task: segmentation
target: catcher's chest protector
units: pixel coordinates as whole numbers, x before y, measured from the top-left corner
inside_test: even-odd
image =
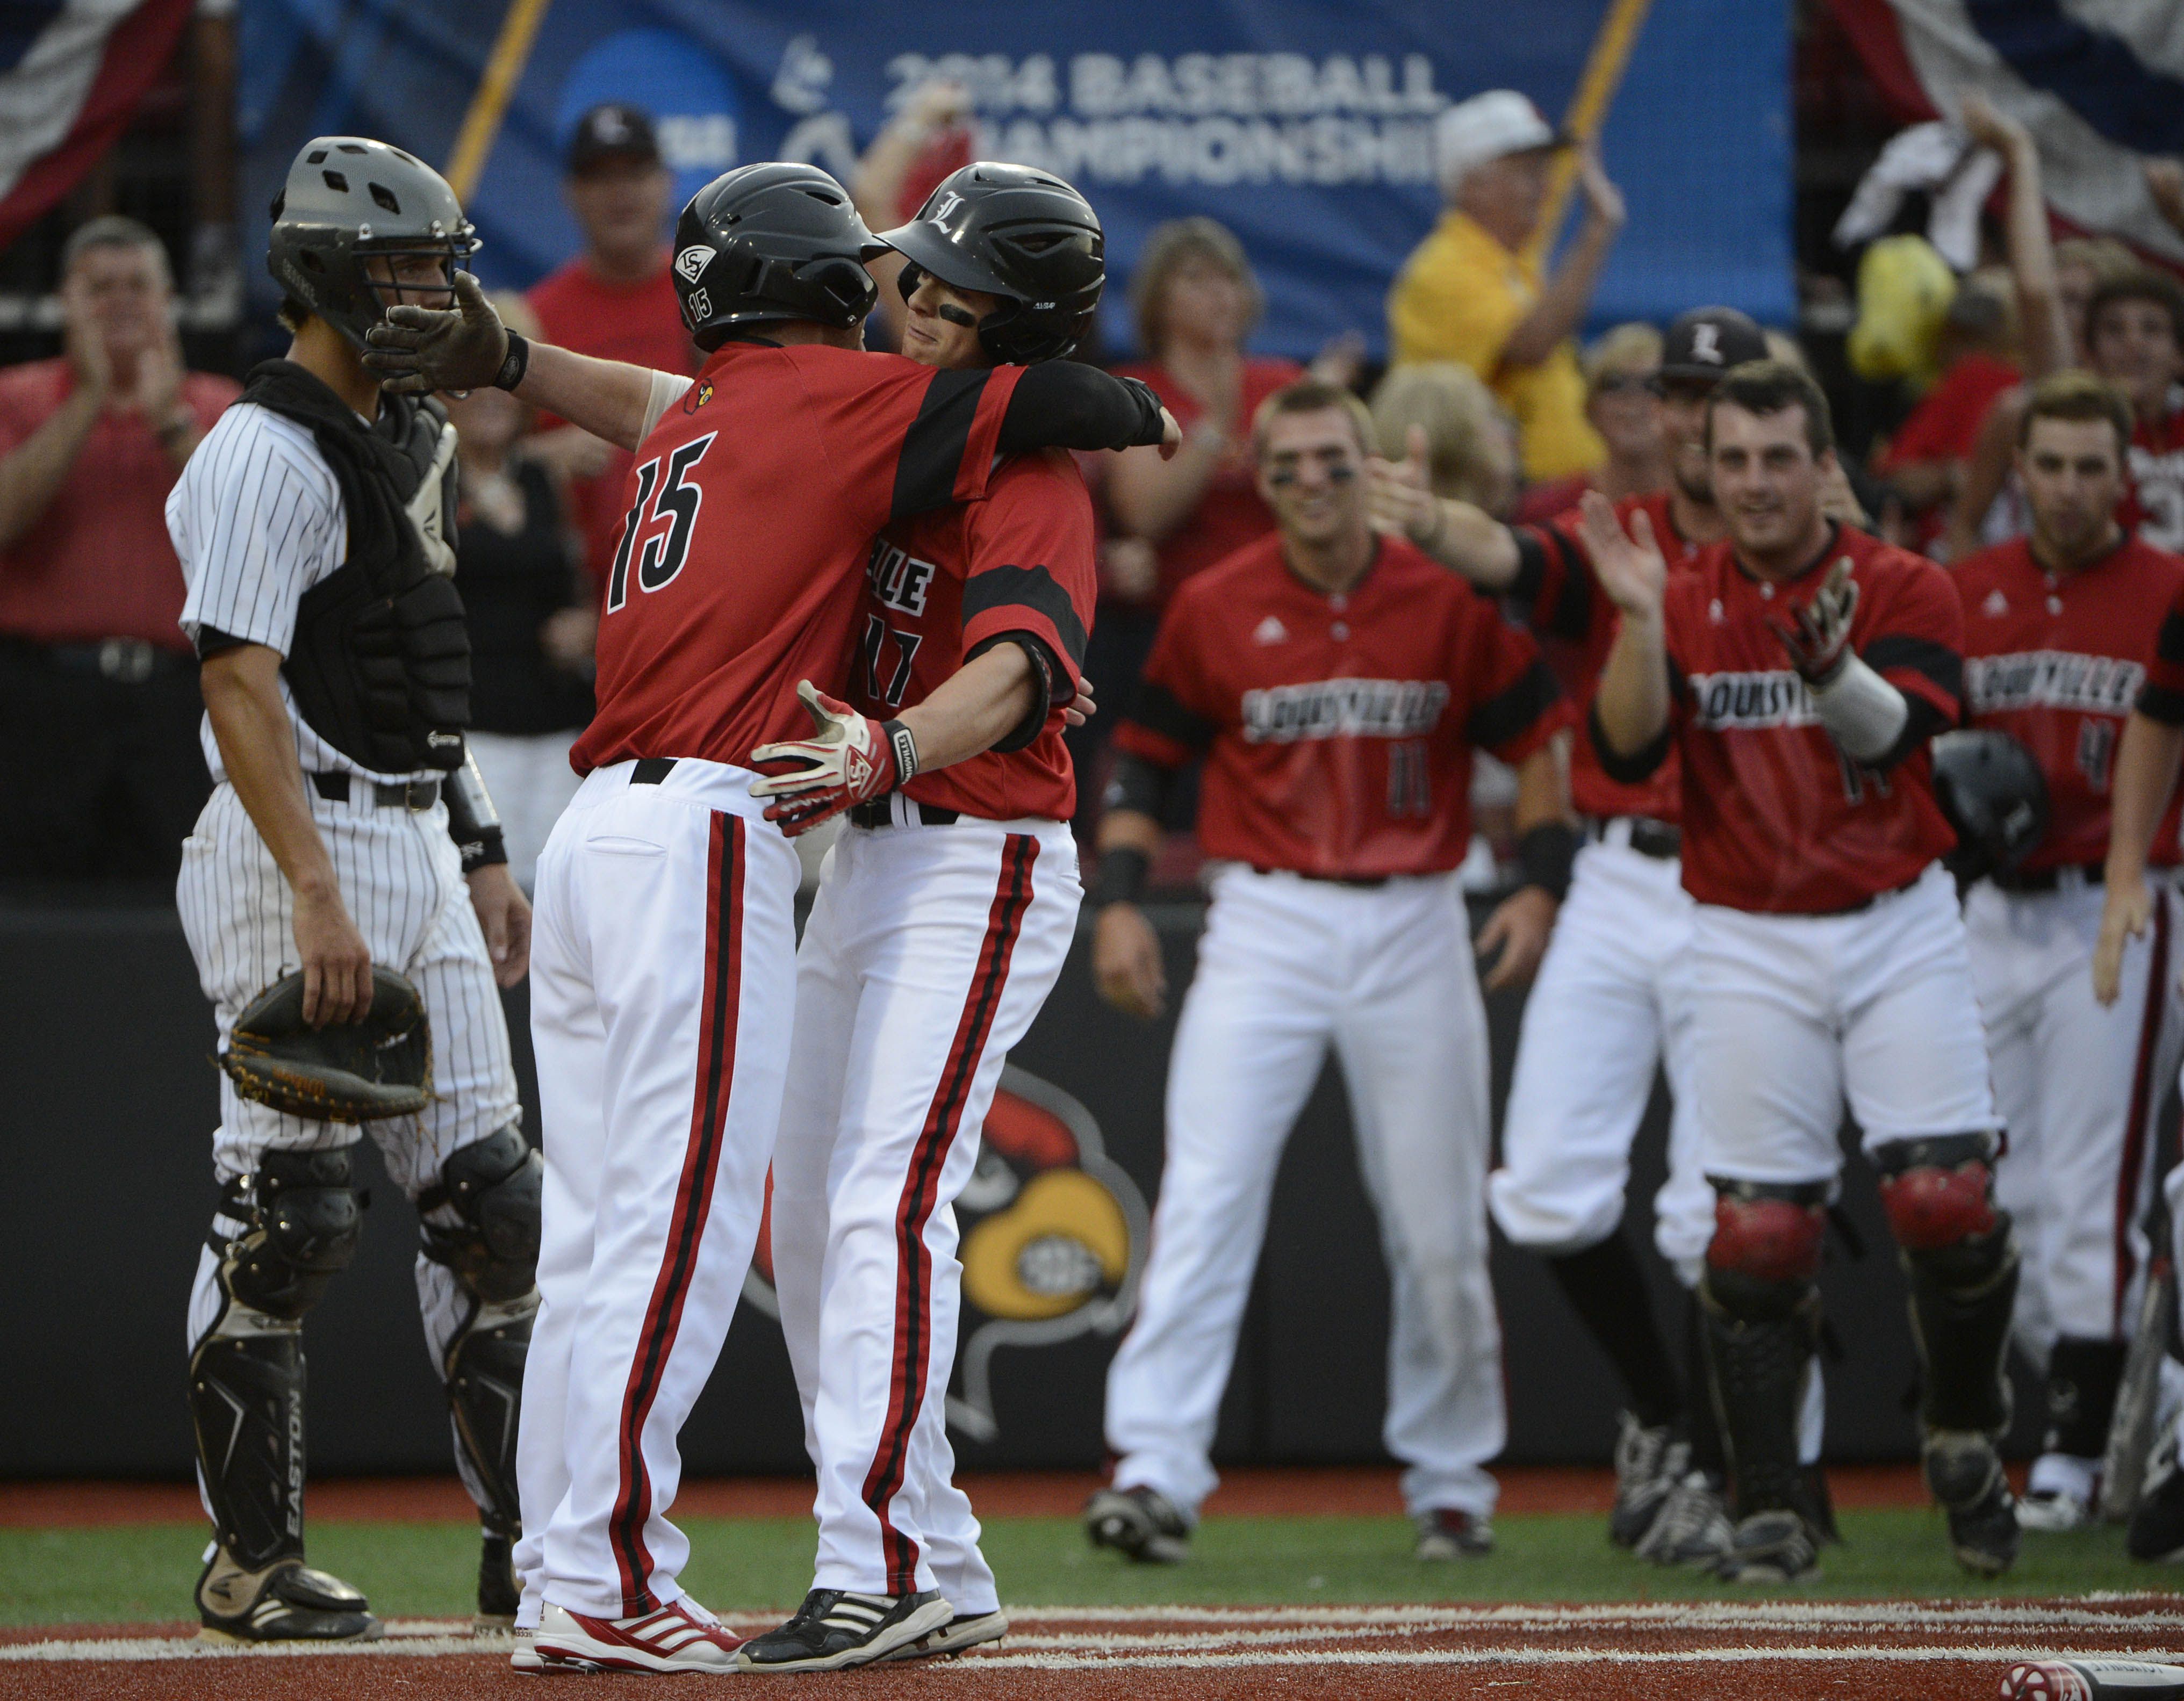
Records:
[[[340,487],[347,519],[348,554],[343,566],[301,596],[294,642],[283,668],[301,716],[322,738],[364,766],[384,774],[459,767],[463,759],[462,730],[469,721],[470,651],[462,603],[452,580],[454,493],[452,430],[438,402],[386,397],[378,424],[369,428],[325,384],[291,363],[276,360],[255,368],[242,397],[294,420],[311,431]]]

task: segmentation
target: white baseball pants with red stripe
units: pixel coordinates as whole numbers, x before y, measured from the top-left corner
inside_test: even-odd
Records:
[[[534,1626],[544,1602],[596,1617],[635,1616],[677,1598],[688,1542],[666,1517],[679,1486],[678,1431],[716,1362],[755,1248],[790,1042],[798,858],[749,792],[749,772],[687,758],[652,784],[627,762],[589,775],[539,857],[531,1009],[539,1077],[545,1165],[538,1313],[526,1378],[517,1462],[525,1530],[515,1558],[525,1591],[520,1622]]]
[[[2008,1147],[1996,1170],[1997,1200],[2012,1212],[2023,1261],[2017,1299],[2016,1334],[2035,1362],[2042,1363],[2057,1337],[2123,1340],[2137,1320],[2137,1280],[2148,1259],[2142,1219],[2152,1192],[2161,1109],[2184,1048],[2184,1015],[2174,994],[2184,907],[2165,880],[2155,878],[2153,926],[2125,949],[2121,995],[2108,1008],[2094,998],[2091,970],[2105,891],[2076,880],[2053,893],[2008,894],[1983,881],[1967,896],[1965,914],[1973,971],[1986,1030],[1997,1108],[2008,1130]]]
[[[991,1612],[999,1604],[968,1499],[954,1486],[944,1404],[956,1351],[961,1271],[953,1203],[974,1171],[982,1128],[1009,1050],[1027,1031],[1057,977],[1072,938],[1080,897],[1075,845],[1067,826],[1042,820],[999,823],[963,820],[950,825],[850,829],[835,846],[798,958],[795,1033],[773,1175],[772,1248],[782,1324],[802,1397],[808,1449],[818,1472],[816,1587],[894,1595],[939,1588],[961,1614]]]
[[[1173,1046],[1166,1098],[1166,1156],[1136,1319],[1110,1368],[1105,1425],[1118,1489],[1149,1485],[1191,1515],[1218,1481],[1208,1457],[1284,1145],[1332,1046],[1342,1065],[1362,1178],[1379,1218],[1392,1291],[1384,1444],[1403,1463],[1407,1509],[1490,1514],[1498,1488],[1484,1465],[1503,1448],[1506,1434],[1498,1317],[1489,1276],[1485,1192],[1490,1140],[1488,1034],[1463,896],[1453,875],[1401,878],[1364,889],[1234,865],[1221,874]]]

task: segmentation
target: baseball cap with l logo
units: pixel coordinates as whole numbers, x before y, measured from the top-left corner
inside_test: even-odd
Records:
[[[1663,379],[1706,381],[1718,380],[1736,365],[1769,358],[1764,334],[1756,322],[1741,311],[1724,307],[1708,307],[1688,311],[1673,321],[1665,334],[1658,374]]]

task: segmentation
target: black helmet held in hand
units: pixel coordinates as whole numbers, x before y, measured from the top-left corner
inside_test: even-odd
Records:
[[[825,171],[806,164],[766,163],[738,168],[706,184],[683,208],[676,224],[672,271],[684,323],[697,346],[710,352],[740,328],[790,321],[810,321],[839,329],[860,324],[871,312],[878,291],[862,261],[873,240],[844,188]]]
[[[1992,873],[2013,871],[2039,846],[2049,823],[2049,799],[2044,776],[2029,748],[2010,735],[1991,728],[1947,731],[1931,741],[1935,798],[1958,837],[1958,847],[1945,861],[1961,881],[1969,881]]]
[[[1053,174],[1017,164],[974,161],[940,182],[913,221],[878,236],[873,251],[890,247],[908,259],[899,284],[906,300],[928,271],[950,286],[993,294],[1001,303],[979,325],[980,345],[996,363],[1026,364],[1069,355],[1088,333],[1104,286],[1104,238],[1098,216],[1078,191]]]
[[[367,330],[383,318],[384,306],[404,299],[401,286],[374,282],[366,269],[371,257],[437,257],[446,281],[480,245],[451,187],[436,170],[401,149],[370,138],[328,136],[309,142],[297,157],[273,205],[267,269],[288,297],[332,325],[360,349]]]

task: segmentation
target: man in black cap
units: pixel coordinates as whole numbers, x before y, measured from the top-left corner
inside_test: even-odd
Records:
[[[592,108],[579,119],[567,146],[563,193],[586,242],[583,251],[535,286],[527,295],[545,341],[582,353],[666,372],[695,373],[698,358],[683,327],[669,268],[666,231],[674,180],[662,157],[650,117],[638,107],[612,102]],[[571,479],[571,502],[595,582],[604,583],[623,519],[621,496],[632,458],[575,427],[549,429],[538,443]]]
[[[1504,1125],[1502,1165],[1489,1181],[1491,1214],[1509,1240],[1538,1252],[1623,1379],[1628,1404],[1619,1416],[1611,1539],[1662,1564],[1704,1563],[1718,1555],[1730,1534],[1721,1499],[1721,1456],[1704,1398],[1679,1371],[1651,1308],[1640,1258],[1620,1230],[1633,1141],[1662,1064],[1674,1097],[1668,1181],[1656,1198],[1656,1246],[1688,1289],[1696,1282],[1713,1226],[1714,1194],[1698,1168],[1696,1126],[1685,1087],[1690,1026],[1686,965],[1692,902],[1680,881],[1677,774],[1668,765],[1638,787],[1609,779],[1589,738],[1573,748],[1571,791],[1589,837],[1527,1005]],[[1512,597],[1536,631],[1563,639],[1566,688],[1588,705],[1618,625],[1615,609],[1599,591],[1574,515],[1539,526],[1506,526],[1472,505],[1430,496],[1416,445],[1405,464],[1376,463],[1368,470],[1379,524],[1401,531],[1482,588]],[[1761,327],[1736,309],[1708,307],[1685,314],[1669,327],[1656,378],[1672,475],[1669,488],[1624,498],[1615,511],[1627,530],[1646,524],[1674,572],[1725,531],[1708,482],[1705,442],[1706,401],[1728,370],[1769,353]]]

